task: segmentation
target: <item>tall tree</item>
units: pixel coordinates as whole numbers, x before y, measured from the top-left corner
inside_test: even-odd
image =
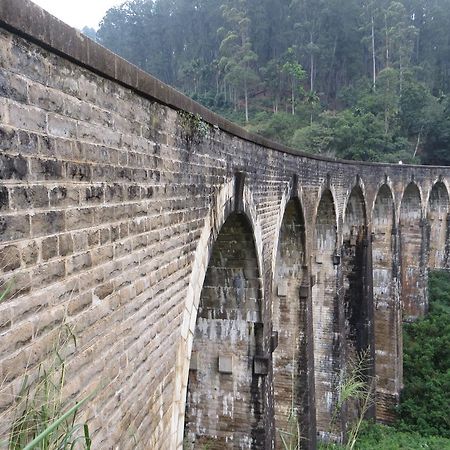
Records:
[[[254,65],[258,58],[257,54],[252,49],[249,33],[250,21],[247,14],[246,5],[246,0],[231,0],[221,8],[227,26],[220,29],[219,32],[223,37],[219,50],[221,57],[220,63],[224,70],[225,78],[237,91],[243,92],[244,98],[245,120],[248,124],[249,118],[249,111],[248,107],[249,93],[249,89],[257,83],[259,79],[258,75],[254,69]]]

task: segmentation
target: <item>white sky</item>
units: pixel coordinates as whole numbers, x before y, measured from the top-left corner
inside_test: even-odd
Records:
[[[126,0],[31,0],[40,6],[44,9],[73,27],[81,29],[85,26],[88,26],[97,29],[99,23],[108,9],[116,5],[123,3]]]

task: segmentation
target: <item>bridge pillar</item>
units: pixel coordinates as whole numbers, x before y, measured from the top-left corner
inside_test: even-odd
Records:
[[[395,215],[393,195],[391,189],[385,184],[380,189],[376,198],[372,216],[371,243],[372,253],[374,342],[376,386],[375,398],[376,420],[388,424],[395,419],[393,407],[398,404],[400,389],[402,360],[401,331],[401,314],[398,284],[398,259],[397,228],[395,224]]]
[[[403,312],[403,320],[413,320],[421,316],[426,312],[427,306],[427,280],[426,257],[427,253],[426,248],[426,222],[422,216],[422,211],[420,191],[415,183],[411,182],[405,189],[401,204],[400,213],[400,224],[399,228],[400,244],[401,291],[401,296]]]
[[[337,293],[337,280],[339,257],[336,252],[337,234],[337,221],[333,196],[330,190],[326,190],[322,195],[317,212],[314,233],[311,267],[313,320],[314,334],[314,361],[315,377],[316,419],[318,436],[323,439],[328,439],[335,436],[336,431],[331,423],[337,400],[337,392],[338,376],[340,368],[340,351],[341,341],[340,337],[339,308]]]
[[[432,187],[427,209],[427,223],[428,265],[429,269],[443,268],[447,267],[449,262],[448,245],[448,223],[449,197],[444,182],[438,182]]]
[[[311,393],[308,379],[311,363],[308,351],[308,302],[310,295],[307,266],[305,264],[305,224],[301,208],[297,200],[293,199],[288,202],[285,210],[279,237],[273,287],[272,317],[274,330],[277,332],[278,344],[273,353],[273,381],[276,434],[276,449],[283,449],[282,439],[295,446],[299,441],[302,448],[311,448],[310,443],[314,438],[310,416],[311,406]]]

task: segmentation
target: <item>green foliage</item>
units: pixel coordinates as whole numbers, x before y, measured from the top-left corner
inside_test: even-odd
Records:
[[[417,0],[234,0],[129,0],[107,11],[96,36],[99,42],[215,111],[272,139],[304,150],[343,158],[375,161],[438,164],[450,164],[450,116],[447,97],[450,92],[450,0],[431,1]],[[280,113],[289,113],[298,119],[280,127]]]
[[[274,114],[267,112],[261,112],[256,114],[252,120],[252,124],[247,127],[248,130],[254,132],[272,140],[277,141],[286,145],[290,145],[290,140],[296,129],[304,124],[304,119],[298,115],[292,116],[294,115],[283,112],[281,112]]]
[[[422,436],[421,434],[412,432],[403,432],[391,427],[379,424],[374,424],[370,422],[364,422],[356,445],[354,450],[421,450],[425,449],[432,450],[443,450],[450,449],[450,440],[442,437],[432,436]],[[325,446],[319,445],[319,450],[344,450],[345,447],[338,445]]]
[[[194,144],[198,144],[205,138],[209,135],[210,127],[201,117],[198,113],[196,115],[183,111],[178,111],[178,115],[183,135],[188,145]]]
[[[430,290],[430,311],[426,317],[415,322],[404,326],[404,388],[399,409],[399,421],[397,426],[399,430],[419,432],[424,435],[439,435],[450,439],[450,403],[447,396],[450,391],[450,273],[437,271],[430,274],[429,286]]]

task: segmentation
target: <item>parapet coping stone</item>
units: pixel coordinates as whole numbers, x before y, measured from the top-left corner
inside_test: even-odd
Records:
[[[276,151],[313,160],[343,164],[385,167],[409,167],[440,168],[449,170],[447,166],[423,166],[408,164],[394,164],[344,160],[309,154],[272,141],[254,133],[252,133],[220,116],[146,72],[92,40],[79,31],[60,20],[29,0],[0,0],[0,26],[35,43],[43,48],[93,72],[101,76],[114,81],[142,96],[177,110],[200,116],[207,123],[241,139],[251,142]]]

